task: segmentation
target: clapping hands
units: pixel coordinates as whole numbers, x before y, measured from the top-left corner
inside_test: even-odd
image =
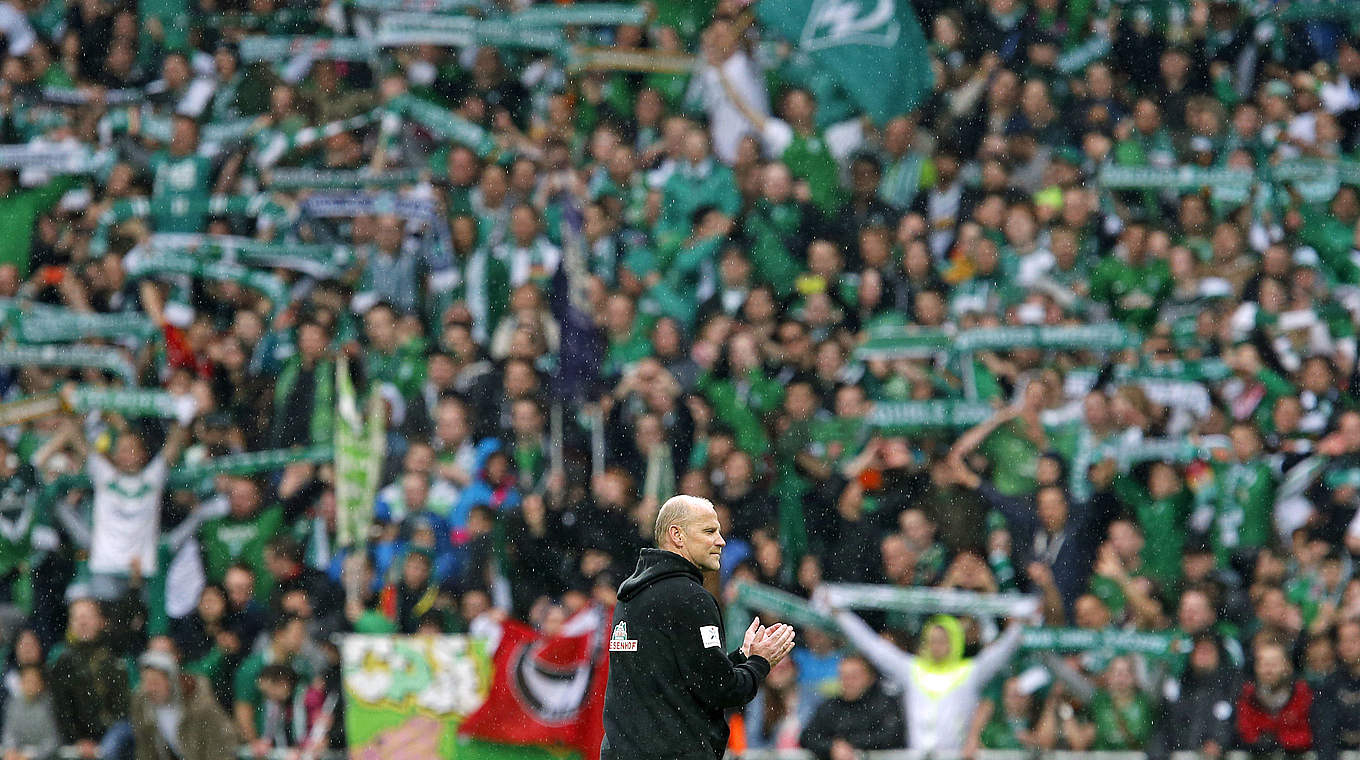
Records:
[[[777,624],[768,628],[760,624],[760,619],[756,617],[746,632],[741,650],[746,656],[759,656],[766,660],[772,668],[786,656],[794,647],[795,630],[787,624]]]

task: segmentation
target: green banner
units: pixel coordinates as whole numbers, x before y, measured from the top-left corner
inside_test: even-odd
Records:
[[[738,584],[736,592],[736,604],[749,610],[774,615],[778,620],[802,627],[812,627],[827,631],[834,632],[840,629],[833,618],[813,608],[806,600],[793,594],[767,586],[742,582]],[[737,630],[739,636],[744,627]],[[728,630],[729,636],[733,634],[732,630]]]
[[[952,335],[942,330],[909,326],[883,326],[872,329],[863,344],[856,349],[855,357],[860,360],[928,357],[943,351],[949,351],[957,355],[986,350],[1011,350],[1023,348],[1037,348],[1063,350],[1118,350],[1138,346],[1140,339],[1138,335],[1116,324],[1069,326],[1034,326],[979,328],[961,331]]]
[[[1136,382],[1179,382],[1208,383],[1218,382],[1228,378],[1233,373],[1221,359],[1205,359],[1203,360],[1179,360],[1167,362],[1156,362],[1142,363],[1136,366],[1118,365],[1114,368],[1114,380],[1121,383]]]
[[[1108,189],[1130,190],[1135,189],[1163,189],[1184,190],[1205,187],[1228,187],[1236,189],[1247,189],[1255,182],[1255,174],[1249,170],[1225,168],[1207,168],[1190,165],[1173,167],[1127,166],[1107,166],[1100,171],[1099,184]]]
[[[756,5],[756,13],[762,24],[791,41],[821,67],[831,72],[854,101],[878,123],[914,110],[928,97],[933,88],[933,73],[925,39],[910,0],[761,0]]]
[[[481,8],[486,4],[481,0],[347,0],[347,4],[359,10],[371,12],[387,12],[398,11],[428,13],[445,13],[460,12],[468,9]]]
[[[964,615],[987,614],[1003,616],[1013,612],[1028,614],[1038,603],[1030,597],[1002,594],[978,594],[947,589],[917,588],[904,589],[882,586],[883,592],[858,592],[860,601],[880,600],[879,602],[853,605],[867,608],[900,610],[913,613],[928,614],[951,612]],[[1027,627],[1023,633],[1022,648],[1033,651],[1080,652],[1097,650],[1155,655],[1186,651],[1187,639],[1173,633],[1036,627]],[[816,609],[806,600],[793,594],[759,584],[738,583],[733,607],[737,608],[728,627],[730,636],[735,625],[737,644],[752,613],[772,615],[777,620],[801,627],[811,627],[833,633],[840,629],[833,617]],[[969,602],[980,597],[985,602],[982,608],[970,607]],[[839,586],[842,596],[847,595],[848,586]],[[895,596],[900,601],[893,603],[881,602]],[[836,588],[837,584],[828,584],[828,588]]]
[[[486,700],[493,672],[489,656],[481,639],[465,636],[388,636],[351,634],[343,637],[340,644],[342,681],[345,692],[344,720],[351,759],[398,760],[458,759],[470,757],[456,735],[462,722]]]
[[[83,145],[75,147],[44,144],[0,144],[0,169],[38,170],[51,174],[85,174],[96,173],[112,166],[117,157],[115,152],[106,150],[95,151]]]
[[[337,513],[337,542],[339,546],[364,545],[372,518],[374,501],[380,484],[381,470],[386,451],[385,438],[386,409],[382,396],[375,391],[369,393],[366,420],[361,419],[355,392],[348,369],[348,358],[342,355],[336,363],[337,411],[335,418],[335,493]]]

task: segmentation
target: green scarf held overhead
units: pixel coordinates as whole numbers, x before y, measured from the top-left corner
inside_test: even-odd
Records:
[[[191,487],[220,475],[240,475],[279,470],[298,462],[322,462],[331,461],[334,455],[333,445],[327,442],[304,448],[280,449],[241,453],[209,458],[196,464],[173,470],[170,479],[171,484],[180,487]]]
[[[519,48],[557,52],[565,51],[566,43],[565,36],[560,28],[522,24],[504,18],[478,19],[468,16],[448,16],[431,14],[398,12],[381,15],[375,37],[378,47],[395,47],[413,45],[431,45],[445,47],[460,47],[486,45],[504,48]]]
[[[532,5],[508,17],[512,23],[527,27],[606,26],[639,26],[645,24],[651,14],[649,8],[643,4],[632,5],[616,3],[583,2],[569,5],[552,5],[546,4]]]
[[[314,387],[309,429],[311,442],[315,444],[331,441],[333,436],[336,395],[335,394],[335,366],[332,360],[318,361],[313,371]],[[275,388],[275,410],[282,410],[289,396],[293,391],[301,373],[301,357],[295,355],[284,364]],[[279,429],[280,421],[276,416],[275,429]]]
[[[262,193],[251,195],[215,195],[204,198],[136,198],[114,202],[99,218],[90,243],[90,253],[97,258],[107,253],[109,233],[113,227],[129,220],[164,217],[172,213],[192,217],[205,217],[209,215],[227,215],[252,218],[259,229],[268,230],[281,226],[288,220],[288,211],[268,194]],[[182,237],[176,239],[191,240],[195,238]]]
[[[825,583],[830,602],[836,606],[917,614],[945,613],[1002,617],[1028,617],[1036,614],[1039,608],[1039,600],[1036,596],[1020,594],[989,594],[958,590],[914,587],[908,588],[884,585]]]
[[[110,168],[116,161],[116,153],[108,150],[95,151],[84,145],[76,147],[61,145],[23,144],[0,145],[0,169],[6,169],[42,171],[49,174],[98,174]]]
[[[302,167],[279,167],[266,172],[261,178],[264,184],[274,190],[281,191],[324,189],[391,188],[415,184],[421,181],[421,173],[414,169],[397,169],[375,172],[365,169],[314,169]]]
[[[154,252],[143,249],[136,249],[125,258],[124,266],[128,277],[133,279],[160,275],[175,275],[214,280],[235,282],[243,287],[258,291],[271,301],[275,310],[282,308],[287,302],[287,289],[283,282],[272,274],[221,261],[201,261],[190,255],[172,252]]]
[[[400,115],[419,124],[432,132],[438,137],[456,142],[473,150],[480,157],[485,158],[495,151],[496,143],[489,133],[480,126],[457,115],[437,105],[411,95],[401,95],[389,101],[388,108]]]
[[[368,41],[352,37],[330,38],[295,36],[259,36],[242,39],[239,50],[242,63],[250,63],[261,61],[281,61],[290,57],[304,55],[314,59],[364,62],[372,58],[376,50]]]
[[[147,317],[136,313],[114,314],[84,313],[34,303],[17,317],[17,337],[20,342],[32,344],[47,343],[64,343],[93,338],[107,339],[130,338],[145,341],[158,333],[158,329]]]
[[[74,410],[84,412],[98,410],[113,411],[125,417],[146,418],[174,418],[182,399],[162,391],[119,389],[102,388],[82,385],[71,390],[68,400]]]
[[[50,344],[46,345],[0,347],[0,366],[26,366],[63,367],[101,370],[115,374],[129,385],[136,385],[137,377],[135,369],[121,350],[109,347],[65,344],[61,345]]]
[[[911,434],[929,430],[967,428],[985,421],[995,413],[994,407],[987,402],[950,400],[887,402],[876,404],[868,419],[868,424],[889,435]]]
[[[177,234],[159,234],[152,236],[148,244],[150,250],[158,254],[190,257],[198,259],[265,268],[297,271],[316,278],[337,277],[357,260],[351,247],[339,245],[263,242],[248,238],[224,235]]]

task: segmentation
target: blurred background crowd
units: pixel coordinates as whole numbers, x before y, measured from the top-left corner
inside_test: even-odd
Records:
[[[58,398],[38,413],[16,405],[0,431],[0,593],[7,646],[2,744],[7,758],[40,758],[65,745],[87,757],[202,758],[223,747],[342,746],[337,632],[467,632],[483,619],[513,616],[548,632],[591,602],[608,606],[671,493],[712,498],[728,538],[716,592],[727,603],[741,580],[811,598],[824,581],[1039,594],[1046,627],[1174,633],[1185,644],[1166,656],[1095,649],[1063,657],[1026,648],[968,703],[960,748],[1320,752],[1360,749],[1360,415],[1356,331],[1360,299],[1360,173],[1350,161],[1360,135],[1360,18],[1348,2],[1128,0],[916,0],[932,87],[885,118],[869,114],[838,76],[733,0],[653,0],[639,22],[566,24],[566,41],[634,56],[630,63],[587,65],[511,33],[438,44],[372,44],[381,13],[418,10],[492,21],[539,8],[517,0],[193,0],[184,8],[148,0],[0,0],[0,293],[5,305],[0,394],[6,402]],[[745,747],[805,748],[839,760],[858,750],[923,745],[903,721],[903,686],[840,636],[808,627],[741,720]],[[314,448],[332,443],[345,380],[383,400],[385,460],[360,552],[337,536],[336,468]],[[993,328],[1114,327],[1121,345],[995,340],[964,354],[951,342]],[[908,651],[929,627],[918,615],[867,614],[871,626]],[[166,393],[173,405],[81,404],[80,392],[133,387]],[[936,624],[970,658],[998,633],[989,620]],[[262,451],[272,465],[188,478],[216,458]],[[875,3],[812,3],[834,29]],[[893,407],[939,411],[930,425],[893,426]]]

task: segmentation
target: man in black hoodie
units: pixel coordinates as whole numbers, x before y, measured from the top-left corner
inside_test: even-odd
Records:
[[[713,760],[723,755],[729,734],[724,712],[752,701],[763,678],[792,649],[794,632],[787,624],[763,628],[757,618],[747,630],[742,648],[729,654],[723,651],[724,630],[717,602],[702,586],[702,570],[718,571],[724,541],[713,505],[703,498],[675,495],[658,512],[654,535],[658,549],[642,549],[635,572],[620,586],[610,642],[610,665],[603,719],[605,732],[601,760]]]

